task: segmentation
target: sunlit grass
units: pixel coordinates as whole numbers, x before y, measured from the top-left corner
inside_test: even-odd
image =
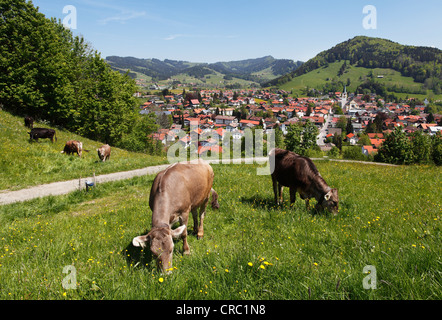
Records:
[[[182,241],[176,242],[172,274],[162,274],[157,271],[149,253],[130,246],[131,239],[150,229],[151,215],[147,199],[154,176],[148,176],[100,185],[89,193],[81,192],[0,207],[0,299],[438,299],[442,298],[441,277],[441,202],[440,167],[382,167],[347,163],[317,162],[318,169],[329,184],[340,189],[340,214],[336,216],[308,212],[299,197],[293,209],[287,204],[289,190],[285,190],[285,205],[274,206],[270,176],[256,176],[256,167],[252,165],[213,165],[215,173],[214,187],[219,193],[220,210],[207,209],[204,239],[189,238],[191,256],[182,256]],[[371,264],[377,268],[377,290],[363,289],[363,267]],[[63,267],[73,265],[77,271],[77,288],[73,290],[63,288]],[[194,227],[190,218],[189,229]]]
[[[110,162],[100,163],[96,150],[104,143],[93,141],[60,129],[55,128],[58,140],[51,143],[49,139],[41,139],[37,142],[29,142],[29,129],[24,126],[24,120],[20,117],[13,116],[5,111],[0,111],[0,190],[9,189],[13,190],[44,183],[88,177],[94,174],[102,174],[141,168],[166,162],[165,157],[151,156],[146,154],[130,152],[113,147]],[[67,140],[79,140],[83,142],[84,148],[91,152],[84,152],[81,159],[76,155],[66,155],[61,153]],[[34,127],[48,127],[47,125],[35,122]]]

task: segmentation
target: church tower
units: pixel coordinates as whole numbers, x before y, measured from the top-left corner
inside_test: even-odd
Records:
[[[345,85],[344,91],[341,96],[341,102],[340,100],[342,110],[346,109],[345,108],[346,103],[347,104],[348,95],[347,94],[346,87]]]

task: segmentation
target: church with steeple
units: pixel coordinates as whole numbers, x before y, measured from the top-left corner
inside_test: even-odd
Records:
[[[347,102],[348,98],[348,95],[346,90],[346,86],[345,85],[344,91],[341,95],[341,99],[340,104],[343,111],[345,107],[348,101]]]

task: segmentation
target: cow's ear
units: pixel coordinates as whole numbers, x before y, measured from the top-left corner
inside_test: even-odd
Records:
[[[142,236],[140,236],[133,238],[132,242],[133,246],[138,247],[146,248],[146,243],[149,239],[150,238],[146,235]]]
[[[183,233],[186,229],[186,225],[183,225],[175,229],[171,230],[172,237],[175,239],[179,239],[182,235]]]

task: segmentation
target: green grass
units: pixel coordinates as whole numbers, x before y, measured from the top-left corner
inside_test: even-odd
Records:
[[[300,95],[303,89],[307,87],[312,88],[320,88],[325,84],[332,79],[336,79],[346,83],[349,78],[352,84],[346,89],[351,92],[354,92],[359,85],[364,82],[368,75],[372,73],[375,77],[383,75],[383,78],[376,78],[377,81],[388,86],[396,85],[400,87],[417,90],[422,88],[422,84],[415,82],[412,77],[408,77],[402,76],[399,72],[392,69],[384,68],[377,68],[371,69],[349,65],[345,73],[339,77],[337,75],[339,70],[344,62],[338,62],[330,63],[327,67],[323,67],[294,78],[290,81],[280,86],[281,89],[291,91],[292,89],[294,93]],[[434,95],[432,91],[428,90],[428,95],[400,93],[394,93],[403,99],[407,96],[412,97],[423,98],[430,96],[438,99],[442,99],[442,95]]]
[[[65,196],[44,198],[0,207],[0,299],[228,299],[442,299],[441,274],[441,169],[437,167],[390,167],[317,161],[318,169],[329,184],[340,189],[340,212],[338,216],[308,212],[299,197],[293,210],[286,203],[279,207],[274,206],[270,176],[256,176],[256,165],[213,165],[215,176],[214,188],[219,192],[220,211],[208,209],[205,221],[205,237],[201,241],[190,235],[191,256],[182,256],[182,241],[176,243],[173,263],[175,270],[169,275],[162,275],[156,269],[150,255],[130,246],[132,238],[142,234],[151,226],[151,215],[147,199],[154,176],[139,177],[130,180],[98,185],[92,192],[79,191]],[[77,269],[77,288],[69,290],[62,288],[63,268],[71,264]],[[372,264],[377,270],[377,290],[364,290],[362,283],[364,278],[363,267]],[[189,221],[190,231],[194,222]]]
[[[25,127],[23,118],[14,116],[4,111],[0,111],[0,190],[9,189],[13,190],[44,183],[74,179],[91,176],[95,171],[96,175],[145,167],[166,162],[165,157],[151,156],[146,154],[130,152],[117,148],[112,148],[111,158],[109,162],[100,162],[96,151],[103,143],[90,140],[69,132],[55,128],[58,141],[53,143],[48,139],[41,139],[37,142],[29,142],[29,129]],[[84,152],[81,159],[76,155],[66,155],[61,153],[67,140],[78,140],[83,142],[83,148],[91,152]],[[34,127],[50,127],[40,123],[34,123]]]

